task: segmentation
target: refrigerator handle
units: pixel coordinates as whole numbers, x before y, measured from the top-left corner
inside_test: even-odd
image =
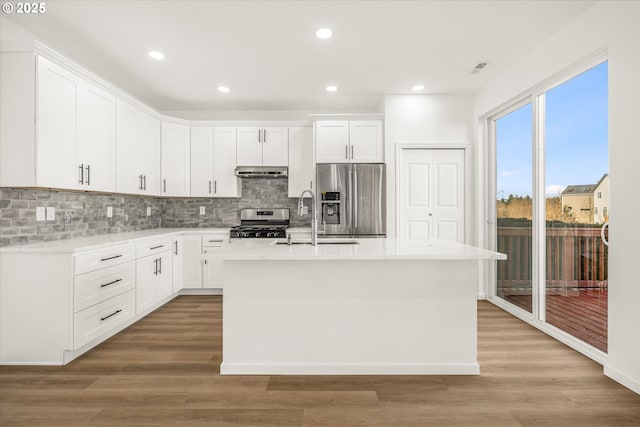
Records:
[[[358,213],[357,209],[358,201],[355,197],[359,197],[358,192],[357,174],[357,170],[355,166],[354,166],[352,170],[353,170],[353,191],[352,191],[354,199],[353,209],[354,223],[354,230],[357,229],[358,225]]]

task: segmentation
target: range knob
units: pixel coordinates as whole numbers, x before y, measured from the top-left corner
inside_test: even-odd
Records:
[[[260,238],[262,234],[260,231],[258,231],[255,233],[255,237],[257,238]]]

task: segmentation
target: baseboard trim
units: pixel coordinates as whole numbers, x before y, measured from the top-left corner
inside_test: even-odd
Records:
[[[179,295],[222,295],[224,291],[220,288],[206,288],[208,289],[200,288],[189,288],[185,289],[181,289],[179,292]]]
[[[223,361],[220,366],[220,375],[480,375],[480,368],[478,363],[460,364],[266,364],[244,363],[232,363]]]
[[[640,394],[640,381],[630,377],[617,369],[614,368],[607,364],[604,367],[604,375],[610,378],[638,394]]]

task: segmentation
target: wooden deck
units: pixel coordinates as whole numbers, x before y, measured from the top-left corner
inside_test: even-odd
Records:
[[[0,425],[10,427],[138,426],[233,427],[336,427],[340,426],[401,427],[567,427],[571,426],[636,427],[640,425],[640,396],[604,376],[602,366],[487,302],[478,301],[478,354],[482,374],[472,376],[219,376],[222,342],[222,306],[220,297],[183,297],[174,300],[68,365],[61,367],[0,366]]]
[[[608,309],[608,290],[604,288],[590,288],[586,289],[577,289],[567,295],[546,295],[546,319],[548,323],[607,353]],[[504,299],[531,313],[531,295],[507,295]]]

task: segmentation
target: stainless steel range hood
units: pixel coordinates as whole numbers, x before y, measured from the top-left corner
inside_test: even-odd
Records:
[[[264,167],[254,166],[244,166],[242,167],[236,167],[235,172],[236,176],[244,178],[286,178],[288,175],[288,167],[270,167],[262,166]]]

